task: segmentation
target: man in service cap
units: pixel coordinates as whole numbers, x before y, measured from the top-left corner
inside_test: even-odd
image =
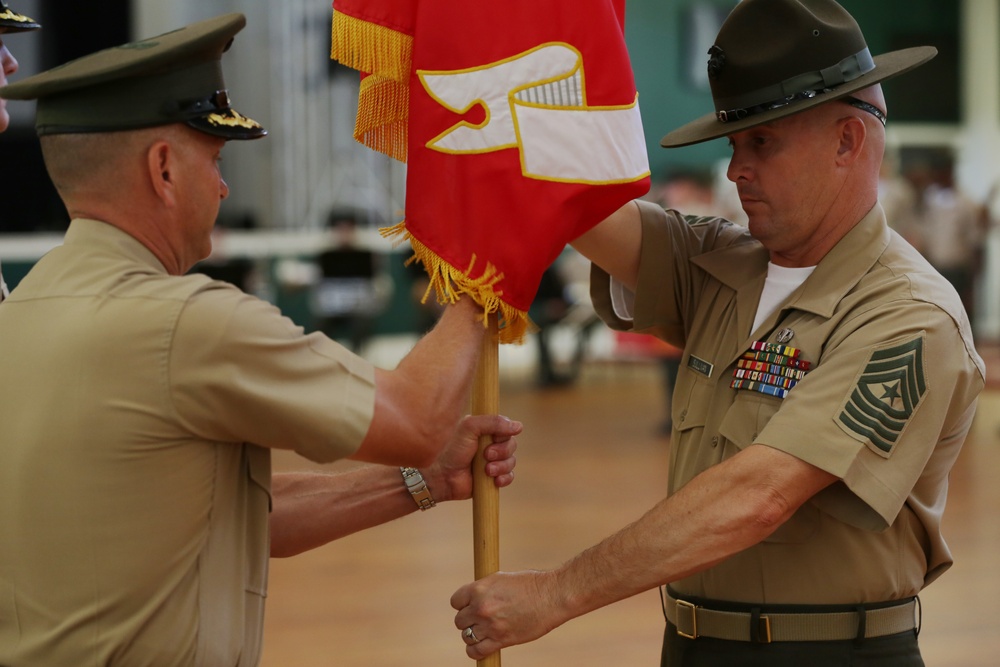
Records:
[[[0,665],[65,665],[250,666],[258,664],[269,555],[287,556],[444,500],[471,497],[471,463],[481,436],[489,437],[486,471],[501,486],[510,483],[519,424],[495,415],[462,419],[484,328],[474,303],[460,298],[393,371],[379,370],[319,333],[307,335],[271,305],[188,270],[208,255],[214,218],[228,190],[217,165],[226,140],[264,137],[262,126],[233,108],[222,77],[221,58],[246,20],[236,13],[84,57],[0,90],[5,99],[37,99],[37,129],[48,171],[72,219],[63,244],[41,259],[0,308],[0,340],[16,352],[0,359]],[[290,449],[319,463],[347,457],[375,463],[337,476],[306,474],[271,475],[270,448]]]
[[[12,10],[4,0],[0,0],[0,87],[5,86],[9,77],[17,71],[18,63],[3,40],[3,34],[36,30],[42,26],[29,17],[19,14]],[[4,100],[0,98],[0,133],[4,132],[9,126],[10,118]],[[0,271],[0,303],[6,298],[9,293]]]
[[[533,640],[573,617],[661,585],[666,623],[663,666],[919,665],[917,594],[953,563],[940,529],[948,475],[972,422],[978,395],[984,386],[984,366],[973,346],[969,323],[956,292],[913,248],[888,228],[876,195],[887,118],[892,118],[878,83],[930,60],[935,49],[921,47],[872,56],[857,22],[834,0],[742,0],[727,17],[709,53],[708,75],[716,110],[664,136],[662,146],[677,147],[725,137],[733,149],[727,176],[736,184],[749,228],[712,218],[695,219],[643,202],[632,202],[573,244],[593,261],[592,291],[597,309],[612,329],[650,333],[685,350],[674,396],[668,496],[629,526],[552,571],[498,574],[467,585],[451,598],[469,655],[476,658],[510,645]]]

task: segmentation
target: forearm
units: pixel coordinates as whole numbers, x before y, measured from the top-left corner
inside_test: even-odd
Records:
[[[561,622],[649,589],[698,573],[763,540],[789,518],[801,504],[834,479],[828,474],[763,446],[756,446],[753,452],[745,452],[701,474],[672,496],[659,503],[637,521],[579,555],[551,573],[551,586],[563,596],[558,606],[565,610],[566,616]],[[772,476],[761,472],[761,462],[753,459],[752,455],[763,455],[766,464],[788,463],[792,468]],[[797,479],[793,486],[787,480]]]
[[[484,309],[467,296],[463,296],[457,304],[447,307],[436,326],[421,339],[399,364],[396,371],[408,379],[409,399],[422,405],[419,415],[445,413],[455,421],[468,410],[468,399],[483,341],[487,331],[484,321]],[[450,425],[444,432],[450,436]]]
[[[314,473],[289,473],[275,474],[272,479],[273,506],[270,518],[272,557],[283,557],[295,555],[364,529],[387,522],[415,511],[417,507],[404,484],[398,467],[371,465],[336,474]]]
[[[447,308],[438,324],[418,342],[393,371],[376,370],[376,399],[375,412],[369,431],[356,454],[351,458],[378,463],[400,463],[421,467],[430,463],[450,436],[457,422],[468,409],[472,382],[485,333],[481,309],[468,297],[463,297],[460,302]]]
[[[277,557],[294,555],[317,547],[355,532],[379,525],[415,511],[418,506],[405,483],[398,466],[364,465],[338,474],[320,473],[283,473],[272,476],[271,555]],[[515,437],[521,430],[521,424],[497,415],[468,416],[461,421],[437,460],[420,471],[432,499],[437,503],[471,498],[472,492],[472,464],[482,436],[489,436],[492,442],[484,449],[485,472],[498,487],[512,483],[517,443]]]

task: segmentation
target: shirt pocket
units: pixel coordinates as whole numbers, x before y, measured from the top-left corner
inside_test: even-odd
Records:
[[[756,393],[750,390],[738,390],[737,396],[719,426],[720,436],[739,450],[743,450],[756,442],[759,434],[781,406],[783,399]],[[811,502],[806,502],[783,524],[764,540],[765,543],[782,544],[800,544],[809,541],[816,533],[819,527],[820,519],[820,512]],[[803,438],[809,437],[805,427],[802,433]]]
[[[713,382],[706,379],[697,379],[693,381],[679,383],[675,392],[673,414],[675,436],[671,443],[670,479],[669,492],[674,493],[688,483],[691,479],[702,471],[720,462],[735,451],[727,452],[723,442],[717,433],[710,431],[712,400],[715,389]]]
[[[719,426],[719,435],[732,444],[740,451],[755,443],[759,434],[777,411],[780,406],[782,399],[759,394],[750,390],[736,390],[736,396],[733,402],[724,415]]]

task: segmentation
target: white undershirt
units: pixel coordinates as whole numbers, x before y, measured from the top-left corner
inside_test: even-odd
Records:
[[[782,267],[769,262],[766,280],[759,302],[751,333],[757,329],[811,274],[817,267],[792,268]]]
[[[634,293],[621,283],[611,276],[610,285],[610,289],[612,308],[615,315],[623,321],[632,322],[634,310]]]

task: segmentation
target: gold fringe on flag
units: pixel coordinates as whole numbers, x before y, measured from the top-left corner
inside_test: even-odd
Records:
[[[370,75],[362,78],[354,136],[357,141],[402,162],[406,161],[409,79],[411,69],[413,37],[387,27],[339,12],[334,12],[332,24],[331,57],[345,65]]]
[[[406,265],[419,260],[423,265],[431,281],[420,303],[425,303],[432,290],[436,293],[437,302],[443,305],[455,303],[463,293],[467,295],[484,308],[484,315],[498,313],[500,343],[522,343],[527,331],[535,329],[526,312],[516,309],[500,299],[502,292],[495,289],[496,285],[503,277],[492,264],[488,264],[480,278],[470,278],[476,259],[474,254],[466,271],[459,270],[449,264],[409,233],[404,221],[390,227],[380,229],[381,236],[391,238],[398,243],[408,241],[415,254],[407,260]]]
[[[409,93],[408,86],[373,74],[362,79],[360,86],[354,137],[359,143],[404,163],[407,161],[407,140]]]

